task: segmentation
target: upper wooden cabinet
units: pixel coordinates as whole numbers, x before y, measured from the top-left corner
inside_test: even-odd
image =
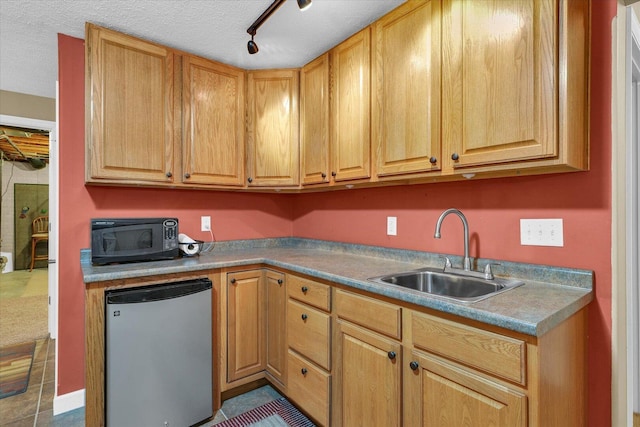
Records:
[[[98,183],[104,181],[170,183],[174,180],[174,153],[173,140],[176,123],[173,110],[174,92],[174,53],[168,48],[140,40],[90,24],[86,24],[86,103],[87,107],[86,148],[86,181]]]
[[[197,57],[185,56],[183,60],[182,93],[183,127],[182,166],[182,180],[187,183],[214,184],[240,186],[244,184],[244,169],[245,71]]]
[[[442,90],[444,167],[449,173],[474,169],[493,172],[517,167],[528,168],[543,168],[549,166],[564,166],[568,169],[588,169],[587,119],[588,25],[588,1],[538,0],[464,1],[442,0]]]
[[[441,59],[440,26],[440,0],[408,1],[373,24],[373,64],[372,79],[373,95],[372,104],[373,118],[372,129],[376,176],[383,176],[439,170],[441,166],[440,151],[440,66]]]
[[[366,178],[370,178],[370,29],[366,28],[348,39],[330,51],[331,67],[331,172],[334,181],[341,181]]]
[[[429,182],[477,177],[485,178],[587,170],[589,166],[589,0],[409,0],[301,69],[246,71],[87,24],[86,87],[87,106],[86,183],[211,188],[272,188],[294,191],[353,184],[365,186]]]
[[[299,112],[298,108],[299,70],[268,70],[248,72],[247,107],[247,179],[249,186],[296,186],[299,181]]]
[[[327,53],[303,67],[300,74],[300,125],[301,181],[302,185],[328,182],[329,160],[329,54]]]

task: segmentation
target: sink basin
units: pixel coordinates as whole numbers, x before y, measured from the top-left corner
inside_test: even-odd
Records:
[[[522,281],[498,278],[490,280],[450,273],[446,273],[439,269],[426,268],[418,270],[382,276],[369,279],[374,282],[394,285],[427,293],[431,295],[468,303],[475,302],[504,292],[524,284]]]

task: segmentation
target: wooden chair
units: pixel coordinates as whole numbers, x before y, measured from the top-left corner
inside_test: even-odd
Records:
[[[39,242],[48,242],[48,216],[41,216],[35,218],[32,223],[31,253],[30,271],[32,271],[34,267],[35,261],[42,260],[48,260],[48,253],[43,255],[36,255],[36,247]]]

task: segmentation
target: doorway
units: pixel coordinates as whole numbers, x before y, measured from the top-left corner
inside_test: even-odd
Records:
[[[6,115],[0,115],[0,124],[12,127],[43,130],[49,132],[49,165],[46,171],[48,175],[48,189],[47,193],[48,203],[47,211],[49,218],[49,230],[47,276],[47,291],[48,295],[47,318],[47,329],[52,339],[57,338],[57,305],[58,283],[58,267],[56,263],[57,254],[58,230],[58,152],[56,137],[57,133],[56,122]],[[3,185],[8,184],[3,181]],[[11,226],[13,229],[13,220]]]

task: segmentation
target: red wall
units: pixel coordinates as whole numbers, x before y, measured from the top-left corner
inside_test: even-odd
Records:
[[[440,240],[433,239],[433,232],[438,215],[449,206],[462,209],[471,224],[471,256],[595,270],[595,300],[589,308],[589,426],[610,426],[611,414],[611,204],[611,73],[611,21],[617,7],[614,0],[592,2],[591,115],[591,171],[578,173],[358,190],[305,194],[296,196],[86,187],[83,182],[84,148],[84,59],[83,40],[59,36],[60,124],[60,190],[59,367],[58,395],[83,388],[83,283],[78,259],[79,249],[89,247],[88,222],[90,217],[128,215],[179,216],[182,229],[193,237],[207,239],[199,230],[199,215],[212,215],[214,232],[219,240],[284,236],[295,236],[455,254],[462,254],[462,227],[457,217],[446,218]],[[519,245],[519,222],[520,218],[562,218],[564,222],[564,248],[527,247]],[[398,217],[398,236],[386,236],[386,216]]]
[[[285,195],[271,195],[200,191],[177,191],[153,189],[84,186],[84,40],[59,35],[58,44],[59,54],[60,115],[59,121],[60,191],[59,302],[58,347],[58,396],[84,388],[84,289],[79,260],[80,249],[89,248],[89,219],[94,217],[143,216],[174,216],[179,218],[181,231],[197,239],[210,240],[209,233],[200,232],[200,215],[212,216],[212,227],[217,239],[222,240],[291,236],[292,197]]]

